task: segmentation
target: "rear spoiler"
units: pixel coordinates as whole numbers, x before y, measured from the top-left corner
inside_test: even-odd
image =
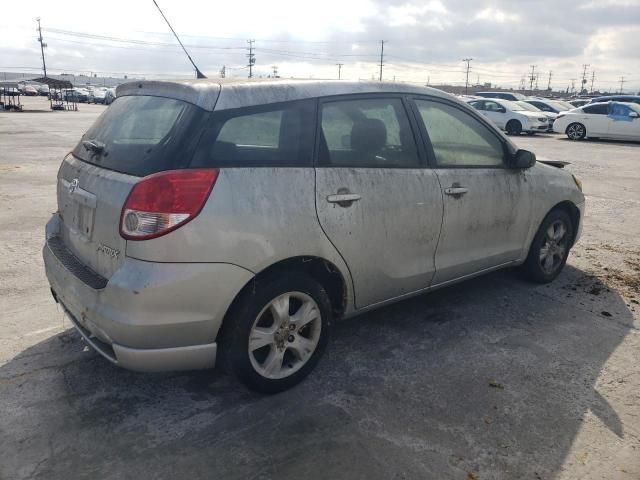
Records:
[[[542,163],[559,168],[563,168],[567,165],[570,165],[570,162],[563,161],[547,160],[536,160],[541,163]]]

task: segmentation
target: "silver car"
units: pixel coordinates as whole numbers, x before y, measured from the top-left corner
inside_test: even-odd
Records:
[[[57,181],[58,210],[46,225],[45,265],[52,292],[86,342],[113,364],[140,371],[202,369],[221,364],[254,390],[273,393],[294,386],[314,368],[326,346],[333,320],[350,316],[497,269],[517,266],[535,282],[551,282],[561,271],[582,227],[584,200],[579,181],[555,162],[537,162],[533,153],[519,149],[493,125],[466,104],[438,90],[400,84],[299,81],[143,81],[118,86],[117,97],[62,162]]]

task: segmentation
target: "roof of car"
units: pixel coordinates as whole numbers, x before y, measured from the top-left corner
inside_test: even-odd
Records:
[[[196,79],[191,80],[159,81],[154,80],[130,82],[118,86],[116,92],[117,96],[142,95],[164,96],[181,100],[194,104],[206,110],[220,110],[296,100],[337,95],[372,93],[397,93],[429,95],[458,101],[454,96],[433,88],[401,83],[375,82],[370,81],[360,82],[333,80],[296,80],[274,79],[261,80],[239,79]]]

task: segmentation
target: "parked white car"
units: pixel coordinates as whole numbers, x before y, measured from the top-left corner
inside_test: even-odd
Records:
[[[530,111],[517,102],[500,99],[485,99],[483,100],[471,100],[467,102],[482,114],[488,118],[499,128],[505,131],[510,135],[518,135],[523,132],[530,134],[547,131],[549,127],[548,118],[541,112],[538,113]]]
[[[537,115],[542,115],[546,117],[548,122],[547,128],[547,132],[553,132],[553,124],[557,116],[555,112],[543,111],[539,108],[531,104],[526,101],[518,101],[514,102],[521,106],[526,110],[532,112],[537,112]]]
[[[629,103],[610,102],[591,104],[560,114],[554,124],[554,132],[564,133],[572,140],[581,140],[585,138],[606,138],[622,140],[640,141],[640,105]]]

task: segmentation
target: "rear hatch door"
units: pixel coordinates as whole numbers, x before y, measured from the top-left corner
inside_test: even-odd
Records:
[[[59,171],[57,189],[58,208],[62,219],[62,230],[60,234],[66,246],[77,258],[94,271],[109,279],[122,263],[127,243],[120,235],[120,218],[122,209],[133,186],[142,177],[162,171],[183,168],[189,165],[206,112],[200,108],[181,100],[153,96],[135,95],[117,98],[114,102],[98,119],[85,135],[70,155],[65,158]]]

